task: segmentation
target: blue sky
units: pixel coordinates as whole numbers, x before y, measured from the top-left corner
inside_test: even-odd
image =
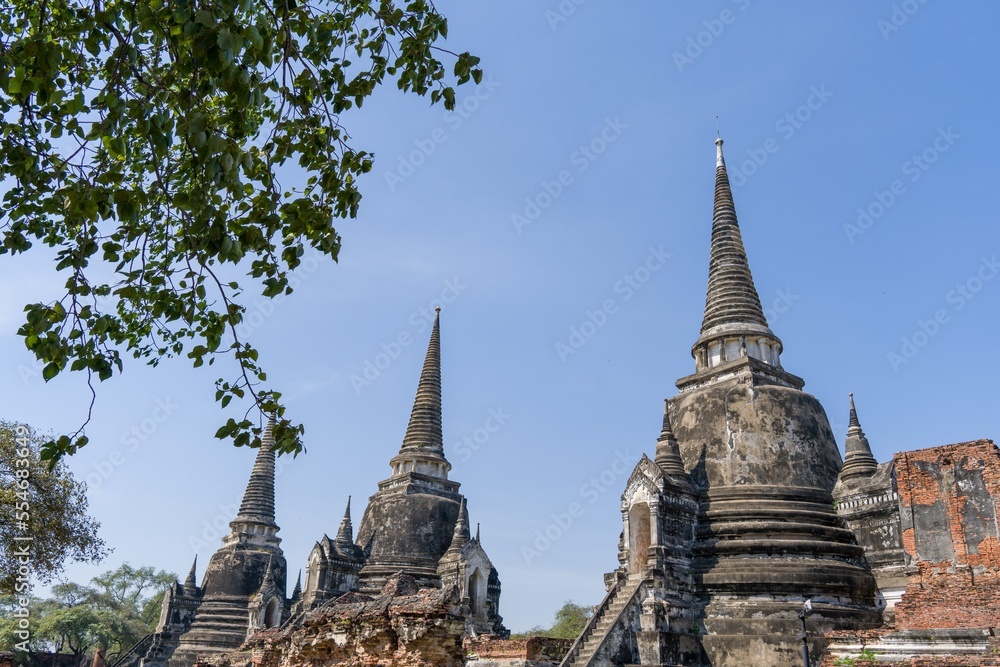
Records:
[[[664,398],[675,394],[674,380],[694,371],[689,348],[698,336],[706,284],[714,173],[715,116],[719,115],[739,218],[756,283],[772,328],[785,344],[782,361],[825,406],[841,445],[847,427],[847,392],[854,391],[862,424],[880,461],[899,451],[1000,435],[996,393],[1000,239],[996,207],[1000,45],[995,38],[1000,6],[984,1],[773,3],[750,1],[601,3],[594,0],[470,2],[438,2],[450,21],[448,47],[480,54],[487,74],[481,88],[459,91],[460,115],[388,88],[345,121],[357,145],[376,154],[358,219],[340,224],[344,245],[340,262],[307,262],[297,293],[282,303],[259,306],[251,335],[276,386],[285,391],[291,417],[306,424],[307,455],[283,463],[277,482],[277,514],[290,571],[301,568],[314,541],[336,530],[347,495],[354,496],[355,525],[402,440],[429,332],[424,314],[446,296],[442,317],[445,449],[504,586],[500,611],[514,631],[548,623],[565,599],[594,604],[603,596],[602,574],[616,567],[620,492],[638,455],[653,452]],[[101,390],[86,448],[69,461],[76,475],[91,479],[91,508],[114,552],[102,565],[70,567],[68,576],[81,581],[127,560],[185,573],[195,553],[206,563],[239,501],[254,455],[212,439],[223,418],[213,402],[215,369],[192,369],[182,359],[153,370],[133,364]],[[79,376],[44,383],[15,333],[25,301],[54,298],[61,282],[36,258],[0,261],[0,367],[5,417],[55,431],[73,429],[84,416],[86,392]],[[504,424],[487,435],[491,410]]]

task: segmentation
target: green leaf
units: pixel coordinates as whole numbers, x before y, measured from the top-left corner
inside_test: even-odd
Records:
[[[47,382],[53,378],[58,374],[60,369],[58,364],[52,362],[44,366],[42,373],[43,380]]]

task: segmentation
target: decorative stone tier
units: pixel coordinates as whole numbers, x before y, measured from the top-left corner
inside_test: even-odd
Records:
[[[371,497],[358,531],[357,542],[369,553],[360,574],[359,585],[361,592],[372,594],[380,591],[390,576],[401,571],[415,578],[423,586],[435,586],[441,584],[438,569],[440,559],[449,548],[460,511],[461,496],[458,492],[459,483],[410,473],[400,477],[393,477],[380,484],[380,490]]]
[[[702,643],[711,665],[767,664],[774,667],[799,664],[799,615],[804,599],[812,599],[816,611],[809,621],[820,633],[836,629],[873,627],[881,621],[875,582],[859,546],[834,509],[832,493],[842,462],[825,412],[817,400],[780,376],[784,372],[746,357],[727,367],[714,368],[701,382],[678,381],[682,393],[670,400],[670,419],[688,473],[700,503],[692,569],[698,591],[704,601]]]

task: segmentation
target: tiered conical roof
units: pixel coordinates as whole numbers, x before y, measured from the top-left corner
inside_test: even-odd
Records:
[[[469,542],[471,538],[466,502],[464,496],[460,502],[459,514],[456,523],[451,543],[444,557],[460,554],[462,550]]]
[[[705,333],[723,325],[734,325],[756,324],[766,328],[767,324],[753,280],[742,238],[722,150],[723,141],[721,137],[716,140],[717,150],[717,165],[708,287],[705,310],[701,332]]]
[[[399,452],[390,462],[394,478],[414,473],[445,480],[451,467],[444,454],[442,427],[441,366],[440,334],[440,307],[437,310],[408,425]]]
[[[686,472],[680,455],[678,443],[672,431],[669,416],[669,404],[665,399],[662,429],[656,445],[655,462],[668,477],[678,477],[685,476]]]
[[[343,550],[351,549],[354,547],[353,532],[351,517],[350,497],[349,495],[346,508],[335,541],[337,547]]]
[[[878,462],[874,457],[868,441],[860,425],[852,393],[850,393],[850,407],[849,424],[845,446],[845,454],[844,463],[841,474],[841,479],[849,479],[854,477],[869,476],[877,472]]]
[[[274,486],[275,472],[275,462],[273,429],[276,421],[272,414],[261,438],[261,443],[240,508],[234,523],[260,523],[275,526]]]
[[[438,308],[433,327],[410,418],[400,453],[415,450],[443,455],[441,379],[440,338],[440,308]]]
[[[708,282],[704,315],[700,335],[692,350],[698,373],[740,358],[750,357],[780,369],[781,342],[768,327],[757,290],[754,284],[741,233],[722,149],[723,141],[720,136],[716,141],[716,175]]]
[[[184,588],[188,590],[192,591],[196,589],[196,577],[197,559],[197,555],[195,555],[194,560],[188,575],[184,583]]]

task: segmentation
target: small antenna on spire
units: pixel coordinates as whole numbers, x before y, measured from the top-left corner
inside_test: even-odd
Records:
[[[716,115],[717,127],[717,137],[721,138],[721,134],[719,120],[719,115]]]

